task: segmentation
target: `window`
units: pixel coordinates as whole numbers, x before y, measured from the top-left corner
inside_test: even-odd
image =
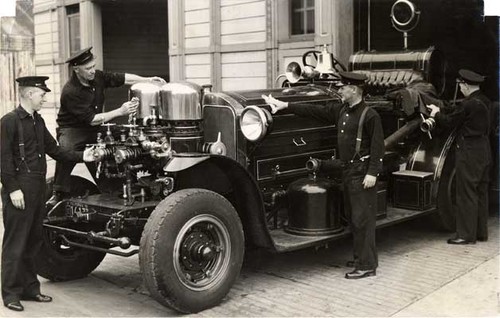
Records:
[[[81,49],[80,40],[80,15],[79,4],[66,7],[67,20],[68,24],[69,52],[69,56],[71,56],[77,52]]]
[[[292,36],[297,35],[315,34],[315,17],[314,0],[291,0],[290,14],[291,18],[290,17],[291,31],[290,33]]]

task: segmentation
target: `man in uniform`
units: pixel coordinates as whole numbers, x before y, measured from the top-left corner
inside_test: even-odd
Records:
[[[353,235],[353,246],[354,262],[350,262],[355,267],[352,272],[346,273],[345,278],[350,279],[357,279],[376,275],[376,269],[378,265],[378,259],[375,241],[375,225],[377,209],[377,200],[376,185],[377,177],[382,168],[382,160],[384,153],[384,142],[382,126],[378,113],[366,105],[363,99],[363,85],[366,80],[366,75],[350,72],[340,72],[343,86],[338,91],[345,105],[333,101],[323,106],[319,105],[309,105],[289,103],[277,100],[271,96],[263,96],[266,103],[270,104],[273,112],[287,108],[296,115],[313,117],[321,121],[336,124],[338,129],[338,145],[339,157],[345,165],[343,173],[345,209],[349,220]],[[362,135],[358,136],[358,129],[361,120]],[[355,151],[359,148],[359,152]]]
[[[132,114],[137,111],[138,101],[134,99],[124,103],[117,109],[107,112],[103,112],[105,93],[106,88],[127,85],[132,85],[138,82],[148,81],[162,84],[166,83],[161,77],[144,77],[127,73],[113,73],[96,70],[95,56],[91,52],[92,46],[75,54],[66,61],[73,69],[72,75],[63,88],[60,100],[61,105],[57,119],[58,126],[57,138],[61,146],[69,147],[75,150],[83,150],[87,144],[95,143],[98,130],[98,126],[115,118]],[[58,162],[55,171],[54,194],[47,203],[48,206],[53,206],[65,197],[69,197],[70,181],[70,176],[75,164],[68,162]],[[95,176],[96,166],[90,163],[87,167],[92,175]]]
[[[491,158],[490,144],[488,138],[492,124],[490,118],[490,101],[480,90],[480,84],[484,81],[484,77],[470,70],[461,69],[457,81],[465,98],[452,113],[446,114],[440,113],[440,108],[432,104],[427,106],[431,112],[430,116],[436,118],[437,123],[457,127],[456,148],[456,197],[457,203],[456,236],[447,240],[448,244],[475,244],[477,240],[485,242],[488,238],[487,220],[488,216],[488,187]]]
[[[16,78],[19,85],[20,105],[13,111],[3,116],[0,123],[1,135],[1,173],[4,233],[2,249],[1,272],[2,296],[5,306],[11,310],[20,311],[25,310],[19,300],[31,300],[39,302],[52,302],[52,297],[41,294],[40,289],[40,283],[35,272],[34,259],[43,241],[42,233],[42,221],[45,210],[45,177],[47,168],[45,154],[57,160],[66,160],[74,162],[89,161],[93,160],[91,149],[87,149],[84,153],[61,149],[48,131],[42,118],[37,112],[46,101],[45,93],[50,91],[45,82],[49,77],[32,76]]]

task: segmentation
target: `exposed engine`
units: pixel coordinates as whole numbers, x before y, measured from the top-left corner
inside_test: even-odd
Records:
[[[126,205],[130,205],[137,200],[142,201],[154,199],[160,199],[168,195],[173,189],[174,184],[173,179],[164,173],[163,168],[174,153],[205,152],[209,153],[224,154],[224,148],[222,142],[203,144],[203,135],[201,107],[201,102],[204,88],[192,83],[168,83],[162,86],[154,83],[137,83],[130,88],[129,98],[139,100],[139,107],[136,114],[130,116],[127,124],[119,125],[112,123],[103,124],[104,131],[98,133],[96,143],[88,146],[94,147],[94,155],[98,163],[96,177],[98,184],[106,184],[105,188],[114,192],[120,191]],[[118,184],[122,184],[122,189],[116,189]],[[120,179],[120,183],[115,180]]]

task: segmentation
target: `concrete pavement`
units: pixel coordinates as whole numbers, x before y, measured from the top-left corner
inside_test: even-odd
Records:
[[[500,257],[496,256],[473,269],[405,308],[393,316],[400,317],[430,317],[434,316],[453,317],[497,317],[499,313],[499,300],[498,296],[499,278],[499,263]]]
[[[335,242],[327,249],[311,249],[284,254],[273,254],[260,250],[248,252],[240,277],[227,296],[220,305],[193,316],[223,317],[232,316],[254,317],[258,316],[307,317],[312,316],[397,317],[474,316],[498,316],[498,265],[499,259],[498,218],[490,217],[490,241],[468,246],[449,246],[445,241],[449,234],[440,232],[430,227],[426,219],[420,219],[377,231],[380,266],[375,277],[354,281],[343,279],[344,272],[351,270],[343,265],[351,256],[351,241],[346,239]],[[23,302],[26,308],[23,313],[17,313],[0,306],[0,317],[146,317],[179,316],[176,312],[164,307],[149,297],[142,283],[137,257],[125,258],[108,255],[103,262],[89,277],[71,282],[54,283],[41,279],[43,292],[54,296],[54,302],[46,304]]]

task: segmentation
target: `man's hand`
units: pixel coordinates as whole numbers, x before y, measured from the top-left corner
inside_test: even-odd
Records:
[[[270,94],[269,96],[263,95],[261,95],[261,96],[267,104],[269,104],[271,108],[271,113],[274,114],[279,111],[288,107],[288,102],[284,102],[279,100],[275,98]]]
[[[148,80],[152,82],[157,82],[162,85],[167,83],[166,82],[163,78],[156,76],[152,76],[154,77],[149,77]]]
[[[133,114],[135,114],[136,113],[138,108],[139,102],[138,98],[135,97],[130,100],[130,101],[123,103],[121,107],[120,108],[120,112],[122,116]]]
[[[95,146],[91,146],[93,147],[87,148],[85,149],[83,153],[83,161],[86,162],[92,162],[96,161],[97,157],[94,152]]]
[[[19,189],[20,190],[16,190],[10,193],[10,198],[13,205],[18,209],[23,210],[25,209],[25,205],[24,196],[23,192]]]
[[[363,181],[363,185],[365,189],[367,189],[373,187],[376,183],[377,177],[375,176],[369,175],[367,174],[364,179]]]
[[[433,104],[429,104],[431,105],[426,105],[427,109],[429,109],[430,113],[430,117],[435,117],[435,116],[439,111],[440,113],[440,108],[437,106]]]

